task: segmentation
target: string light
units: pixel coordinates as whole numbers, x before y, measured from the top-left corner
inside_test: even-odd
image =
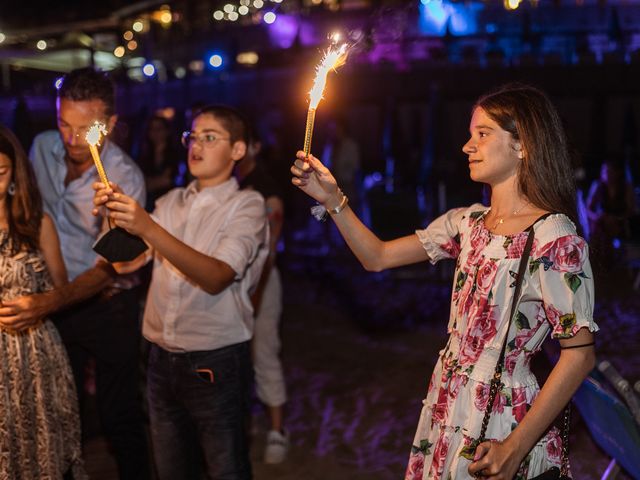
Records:
[[[246,16],[250,14],[253,9],[256,13],[266,7],[268,2],[279,8],[284,0],[239,0],[237,4],[232,3],[228,3],[223,6],[221,10],[217,10],[213,12],[212,16],[215,21],[229,21],[234,22],[240,19],[240,16]],[[254,24],[258,23],[262,20],[269,24],[273,23],[277,18],[275,12],[268,12],[263,15],[254,15],[250,17]]]
[[[218,68],[222,66],[223,62],[221,55],[217,54],[215,54],[210,56],[209,61],[210,66],[214,68]]]
[[[47,46],[47,42],[44,40],[39,40],[36,45],[37,49],[42,51],[46,50]]]
[[[143,66],[142,70],[144,75],[148,77],[152,77],[156,72],[156,70],[153,64],[149,63],[148,63]]]
[[[520,0],[504,0],[504,5],[507,10],[514,10],[518,8],[520,4]]]
[[[0,43],[3,43],[6,39],[6,35],[1,32],[0,33]]]
[[[115,48],[113,53],[115,57],[120,58],[124,56],[125,52],[125,48],[123,46],[119,46]]]
[[[237,55],[236,60],[238,64],[249,65],[254,65],[258,63],[259,57],[257,53],[253,51],[249,51],[247,52],[242,52]]]

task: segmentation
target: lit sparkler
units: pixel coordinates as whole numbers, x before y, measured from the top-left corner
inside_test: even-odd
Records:
[[[315,117],[315,113],[319,103],[323,97],[323,93],[325,88],[328,74],[331,70],[335,70],[345,64],[347,57],[347,44],[344,44],[338,48],[330,47],[326,52],[321,62],[316,68],[317,71],[313,86],[309,94],[310,100],[307,117],[304,144],[304,149],[305,157],[309,157]]]
[[[97,121],[89,128],[85,138],[89,146],[92,157],[102,183],[107,187],[109,187],[109,181],[100,158],[98,147],[103,136],[106,136],[108,132],[104,124]]]

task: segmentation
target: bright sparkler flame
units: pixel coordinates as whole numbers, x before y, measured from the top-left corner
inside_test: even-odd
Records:
[[[316,109],[323,95],[326,84],[328,74],[331,70],[335,70],[345,64],[347,57],[347,49],[348,45],[346,43],[335,49],[331,46],[326,52],[321,62],[316,69],[317,72],[312,89],[309,93],[310,99],[309,109]]]
[[[100,141],[102,136],[106,136],[108,132],[105,125],[99,121],[95,121],[95,122],[89,129],[85,137],[87,143],[93,146],[100,145]]]

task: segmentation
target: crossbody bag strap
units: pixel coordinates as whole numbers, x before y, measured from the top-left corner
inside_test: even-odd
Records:
[[[534,231],[534,227],[539,221],[543,220],[553,213],[546,213],[538,218],[531,226],[525,230],[529,232],[527,239],[521,258],[516,279],[515,289],[510,311],[509,324],[496,365],[490,387],[489,396],[483,418],[478,444],[485,441],[486,432],[497,393],[502,387],[501,377],[509,332],[516,310],[525,273],[535,236]],[[568,478],[568,449],[570,414],[570,401],[564,409],[562,432],[561,474]]]
[[[491,380],[488,401],[485,410],[478,442],[484,442],[486,431],[495,399],[498,391],[502,386],[501,378],[508,336],[515,312],[519,297],[526,268],[533,243],[534,237],[534,233],[533,224],[527,229],[528,233],[527,239],[520,261],[516,281],[514,294],[512,300],[508,327],[494,371],[494,374]]]

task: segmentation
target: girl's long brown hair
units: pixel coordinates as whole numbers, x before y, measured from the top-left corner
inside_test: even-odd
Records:
[[[518,189],[531,203],[540,208],[555,213],[564,213],[578,226],[578,220],[574,176],[563,125],[556,109],[546,95],[536,88],[520,84],[508,84],[496,91],[479,98],[473,109],[479,107],[503,129],[508,132],[522,145],[524,156],[520,164],[518,174]]]
[[[5,127],[0,124],[0,153],[5,154],[12,161],[12,181],[15,187],[15,193],[6,197],[8,228],[8,234],[12,251],[14,254],[23,249],[38,249],[41,224],[43,213],[42,199],[38,187],[33,169],[23,148],[13,133]]]

